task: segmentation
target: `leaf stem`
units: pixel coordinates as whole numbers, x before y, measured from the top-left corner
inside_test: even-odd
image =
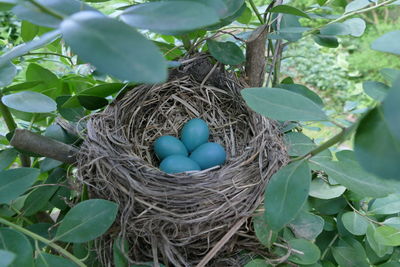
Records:
[[[28,0],[28,1],[41,10],[41,11],[50,15],[61,20],[65,19],[63,18],[65,17],[61,15],[46,7],[39,3],[34,0]]]
[[[262,17],[257,8],[253,0],[248,0],[248,1],[250,4],[252,9],[256,15],[261,24],[264,24],[265,22]]]
[[[356,129],[357,123],[354,123],[354,124],[347,128],[342,129],[341,132],[334,136],[333,137],[309,152],[303,156],[297,157],[291,160],[291,162],[297,161],[305,159],[308,159],[316,155],[334,145],[342,141],[351,133]]]
[[[0,223],[8,226],[34,239],[44,243],[49,246],[51,247],[72,261],[76,264],[81,267],[88,267],[77,258],[66,250],[49,240],[30,231],[5,219],[0,217]]]

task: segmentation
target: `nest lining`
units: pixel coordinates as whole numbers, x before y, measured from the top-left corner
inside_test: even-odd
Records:
[[[89,191],[92,197],[108,199],[120,204],[118,218],[110,232],[98,243],[98,251],[104,266],[112,266],[112,240],[118,235],[126,239],[131,246],[128,253],[131,263],[161,260],[174,266],[192,266],[198,263],[204,256],[225,234],[240,219],[249,217],[261,203],[265,186],[270,176],[287,162],[287,154],[281,136],[274,122],[258,115],[247,108],[240,95],[241,83],[229,76],[224,76],[225,85],[223,89],[201,83],[190,76],[183,76],[155,86],[141,85],[128,92],[123,98],[116,101],[102,112],[92,115],[87,121],[87,133],[78,157],[78,177],[89,186]],[[227,151],[227,162],[219,168],[183,174],[165,174],[156,167],[160,164],[152,148],[155,139],[163,135],[179,136],[180,129],[188,120],[199,117],[206,121],[210,129],[211,141],[221,144]],[[238,249],[240,238],[235,237],[219,251],[218,258],[226,259]]]

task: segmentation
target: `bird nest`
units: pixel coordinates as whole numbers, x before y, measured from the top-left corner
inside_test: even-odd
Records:
[[[104,266],[112,266],[113,240],[118,236],[130,243],[126,253],[131,263],[138,263],[152,261],[175,266],[194,266],[206,258],[214,256],[210,265],[229,266],[235,265],[230,263],[220,264],[243,248],[251,251],[245,242],[250,242],[260,250],[261,245],[251,241],[245,231],[250,231],[247,220],[261,204],[265,187],[270,177],[283,165],[287,162],[287,153],[280,133],[275,122],[259,115],[249,109],[244,102],[240,94],[244,84],[233,76],[215,67],[200,78],[178,71],[164,84],[137,86],[115,101],[103,111],[92,115],[87,122],[87,132],[78,157],[78,177],[87,185],[91,197],[107,199],[119,203],[119,211],[117,219],[110,231],[98,241],[97,250]],[[152,146],[157,138],[164,135],[178,136],[184,124],[192,118],[200,118],[206,121],[210,129],[211,141],[221,144],[227,151],[227,162],[222,166],[207,170],[182,174],[168,174],[158,170],[159,161],[155,156]]]

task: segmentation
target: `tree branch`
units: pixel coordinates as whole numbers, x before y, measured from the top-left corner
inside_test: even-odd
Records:
[[[16,129],[14,134],[10,142],[10,144],[16,148],[34,153],[66,163],[70,164],[74,164],[76,161],[76,156],[78,149],[74,147],[55,140],[23,129]]]

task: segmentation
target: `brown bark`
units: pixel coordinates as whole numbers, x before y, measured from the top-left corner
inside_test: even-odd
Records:
[[[16,129],[14,134],[10,142],[11,145],[18,149],[19,149],[31,152],[69,164],[73,164],[77,161],[75,157],[78,149],[74,147],[55,140],[47,137],[45,137],[27,130],[21,129]]]
[[[246,53],[246,79],[249,86],[254,87],[260,87],[263,85],[265,77],[266,67],[265,53],[266,49],[266,41],[268,30],[267,32],[268,26],[266,25],[262,25],[252,34],[247,42]]]

